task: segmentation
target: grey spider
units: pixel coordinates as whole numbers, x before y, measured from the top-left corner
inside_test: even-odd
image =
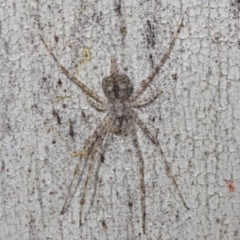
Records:
[[[96,128],[93,133],[85,142],[83,149],[79,154],[80,158],[74,171],[72,179],[67,192],[61,212],[63,215],[67,208],[73,182],[79,170],[80,163],[82,158],[88,158],[88,168],[81,200],[80,201],[81,206],[79,216],[80,225],[82,225],[82,212],[85,199],[88,182],[90,178],[95,156],[103,147],[108,136],[113,133],[116,134],[120,134],[126,130],[131,132],[134,147],[136,148],[136,152],[139,159],[140,185],[141,197],[140,196],[141,207],[142,229],[145,234],[146,224],[145,188],[144,177],[144,163],[136,132],[135,124],[137,124],[151,141],[157,148],[164,163],[167,174],[172,180],[183,203],[186,209],[189,209],[183,197],[169,165],[164,155],[158,140],[148,129],[133,109],[134,108],[139,108],[152,102],[162,93],[158,91],[150,97],[141,101],[137,99],[141,95],[151,82],[168,57],[174,45],[180,31],[183,26],[183,22],[182,20],[175,34],[168,49],[158,64],[153,70],[147,79],[143,80],[135,92],[133,92],[133,86],[128,76],[120,73],[116,65],[115,57],[111,56],[111,67],[110,76],[106,77],[102,80],[102,87],[107,99],[107,100],[101,97],[91,90],[66,69],[58,60],[40,35],[41,40],[48,51],[66,76],[72,81],[80,87],[89,98],[90,104],[98,110],[103,111],[107,111],[107,113],[100,123]]]

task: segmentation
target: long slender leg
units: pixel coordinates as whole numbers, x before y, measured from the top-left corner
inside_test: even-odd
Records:
[[[109,104],[105,104],[97,102],[90,98],[87,98],[87,100],[90,104],[90,105],[96,109],[96,110],[100,112],[104,112],[108,110],[109,108]]]
[[[88,156],[92,151],[94,147],[94,146],[99,138],[99,136],[101,136],[103,131],[107,129],[109,123],[112,121],[108,113],[103,119],[99,125],[98,125],[94,131],[94,133],[86,140],[84,145],[83,150],[80,154],[74,154],[76,155],[80,155],[79,161],[78,162],[73,173],[73,176],[69,186],[68,189],[64,202],[62,209],[60,214],[64,214],[68,206],[68,204],[67,203],[70,196],[72,186],[76,176],[79,171],[80,163],[81,163],[84,156]]]
[[[136,150],[137,155],[139,159],[139,163],[140,179],[140,185],[141,199],[140,197],[141,205],[142,224],[143,233],[145,234],[146,224],[145,217],[146,219],[146,209],[145,200],[146,194],[144,178],[144,163],[141,150],[139,145],[138,138],[136,133],[136,129],[134,123],[132,119],[130,119],[131,124],[131,128],[133,144]]]
[[[139,87],[133,94],[129,99],[129,102],[133,102],[139,95],[143,93],[143,92],[146,88],[151,82],[156,74],[157,74],[159,70],[165,62],[169,55],[174,45],[182,27],[184,26],[183,24],[183,20],[182,20],[177,30],[167,51],[162,58],[158,64],[153,70],[149,77],[145,80],[142,81]]]
[[[186,203],[183,197],[176,181],[169,165],[166,159],[159,142],[157,138],[153,136],[147,128],[146,126],[138,116],[138,114],[132,110],[131,113],[131,115],[134,120],[148,137],[156,146],[158,149],[162,157],[165,167],[167,174],[172,180],[182,201],[184,206],[185,206],[188,211],[189,209],[189,208]]]
[[[98,162],[96,170],[94,175],[95,177],[94,182],[94,186],[93,193],[90,206],[92,207],[94,203],[94,201],[97,191],[97,184],[99,177],[99,173],[101,165],[102,164],[104,160],[104,156],[102,155],[105,153],[101,153],[100,156],[100,158]],[[110,135],[110,133],[108,136],[109,139]]]
[[[72,81],[80,87],[87,95],[88,96],[92,98],[98,102],[107,104],[107,100],[101,97],[90,89],[79,80],[72,74],[62,65],[54,54],[50,49],[46,43],[41,35],[40,36],[41,40],[43,43],[45,47],[53,58],[58,65],[62,70],[65,75]]]
[[[105,131],[102,133],[101,137],[98,142],[91,154],[89,158],[89,163],[87,175],[84,184],[84,188],[82,197],[80,201],[80,210],[79,217],[80,227],[82,224],[82,216],[83,206],[85,203],[86,190],[87,188],[88,182],[90,178],[92,170],[93,162],[95,156],[102,148],[105,144],[105,142],[109,134],[112,124],[111,124],[110,128],[109,128]]]
[[[64,214],[69,205],[68,203],[67,205],[68,200],[70,196],[71,189],[76,176],[79,170],[80,162],[81,164],[83,155],[81,156],[80,156],[79,160],[74,170],[73,174],[72,179],[68,188],[68,190],[64,200],[64,203],[62,209],[60,213],[62,215]]]
[[[149,96],[148,97],[141,100],[137,99],[133,102],[129,104],[134,108],[139,108],[147,105],[155,101],[157,98],[162,92],[163,91],[159,91]]]
[[[75,152],[70,156],[75,157],[83,155],[87,155],[86,156],[90,154],[91,150],[93,147],[95,143],[99,138],[100,137],[102,132],[110,122],[111,120],[110,114],[108,113],[107,113],[100,123],[96,128],[93,133],[89,138],[85,140],[83,150],[79,152]]]
[[[117,66],[115,57],[112,55],[111,58],[111,64],[110,75],[112,75],[114,73],[119,73],[118,67]]]

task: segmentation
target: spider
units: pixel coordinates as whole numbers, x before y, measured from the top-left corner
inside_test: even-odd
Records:
[[[142,154],[136,132],[135,124],[141,129],[158,150],[164,163],[164,164],[168,177],[171,178],[174,185],[185,208],[189,209],[183,197],[169,165],[164,155],[158,140],[148,129],[133,109],[135,108],[139,108],[153,102],[162,92],[158,91],[151,96],[141,101],[138,99],[151,82],[167,59],[174,45],[182,27],[184,27],[182,20],[175,33],[168,49],[158,64],[153,70],[147,79],[143,80],[135,92],[133,90],[133,86],[128,76],[119,72],[114,56],[111,57],[111,65],[110,76],[106,77],[102,80],[102,87],[107,100],[101,97],[85,85],[72,74],[59,62],[57,58],[48,46],[40,34],[40,38],[47,50],[66,76],[72,81],[79,86],[89,99],[90,104],[99,111],[103,111],[107,112],[100,123],[93,132],[84,143],[83,150],[74,156],[81,156],[75,168],[64,202],[61,212],[61,214],[64,214],[68,206],[68,201],[73,183],[74,180],[79,170],[80,163],[83,158],[88,159],[88,168],[85,181],[83,185],[83,189],[82,196],[80,201],[79,224],[82,225],[82,213],[85,200],[87,186],[90,179],[94,161],[96,154],[101,151],[109,135],[114,134],[122,134],[126,131],[130,133],[136,150],[137,157],[139,158],[140,186],[141,220],[143,233],[145,233],[146,225],[145,187],[144,178],[144,162]]]

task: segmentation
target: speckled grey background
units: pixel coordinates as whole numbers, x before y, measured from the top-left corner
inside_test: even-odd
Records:
[[[240,1],[176,1],[90,1],[26,1],[0,1],[0,112],[1,126],[0,135],[1,143],[0,239],[185,239],[239,239],[240,209],[240,162],[239,158],[240,136],[240,77],[239,73],[240,51]],[[159,88],[164,92],[154,103],[138,111],[139,115],[159,140],[190,210],[185,209],[171,181],[167,176],[161,159],[152,143],[138,130],[138,135],[144,157],[146,193],[146,235],[142,234],[141,221],[138,161],[130,138],[115,136],[109,140],[102,164],[96,156],[92,178],[88,189],[84,211],[86,220],[82,228],[78,227],[81,183],[68,210],[62,217],[60,213],[70,180],[78,159],[70,157],[72,152],[81,150],[85,140],[104,116],[90,106],[83,92],[63,74],[44,47],[39,38],[40,33],[62,63],[89,87],[102,96],[101,79],[109,74],[111,53],[115,55],[120,69],[130,77],[136,87],[142,79],[146,78],[169,46],[170,40],[183,16],[185,25],[166,63],[145,94],[148,94]],[[90,50],[91,59],[84,59],[83,52],[84,47]],[[231,181],[235,188],[231,192],[226,181]],[[95,197],[92,208],[89,202]],[[70,135],[70,125],[74,131]]]

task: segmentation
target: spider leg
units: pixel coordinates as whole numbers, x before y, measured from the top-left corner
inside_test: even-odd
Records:
[[[133,144],[136,150],[137,155],[139,159],[139,163],[140,179],[140,192],[141,198],[140,196],[141,206],[142,224],[143,233],[145,234],[145,230],[146,228],[145,224],[146,220],[145,221],[146,215],[146,211],[145,198],[146,194],[144,178],[144,162],[138,139],[134,122],[133,123],[133,119],[130,119],[131,129],[132,134],[131,134],[133,142]]]
[[[96,128],[93,133],[85,142],[83,149],[84,150],[79,153],[75,153],[71,156],[74,157],[81,155],[80,156],[79,160],[74,170],[73,174],[72,179],[68,188],[68,189],[64,202],[62,209],[60,214],[64,214],[70,203],[70,201],[68,204],[68,200],[71,194],[71,192],[72,186],[76,176],[79,171],[80,164],[82,161],[83,157],[85,157],[89,156],[92,152],[96,143],[101,136],[104,130],[105,132],[108,127],[108,124],[112,121],[111,116],[108,114],[106,114],[106,115],[102,120],[98,126]]]
[[[104,112],[109,109],[109,105],[104,103],[101,103],[97,102],[90,98],[87,98],[87,100],[90,104],[90,105],[96,109],[96,110],[100,112]]]
[[[83,150],[79,152],[75,152],[70,156],[74,157],[81,156],[81,155],[88,156],[91,152],[96,142],[100,137],[103,131],[106,127],[110,123],[111,119],[110,113],[107,113],[100,123],[96,128],[91,136],[85,140]]]
[[[80,226],[82,226],[82,218],[83,206],[85,203],[86,190],[87,188],[88,182],[90,178],[91,174],[95,155],[100,151],[101,151],[104,146],[110,132],[111,127],[114,122],[114,121],[110,124],[110,128],[108,125],[107,128],[102,134],[98,142],[94,148],[89,158],[89,164],[86,178],[84,184],[84,188],[82,197],[80,201],[80,205],[79,220]]]
[[[114,73],[119,73],[118,67],[117,66],[115,57],[112,55],[111,58],[111,64],[110,75],[112,75]]]
[[[146,126],[139,117],[137,113],[132,110],[130,114],[134,120],[143,131],[146,135],[155,145],[158,149],[160,153],[163,160],[168,177],[171,178],[178,193],[183,203],[183,204],[188,211],[189,209],[189,208],[186,203],[183,197],[176,181],[169,165],[163,152],[159,142],[157,138],[152,135]]]
[[[170,45],[167,51],[162,58],[158,64],[153,70],[151,74],[149,75],[147,79],[143,80],[138,88],[129,99],[129,102],[132,102],[141,95],[146,88],[151,82],[156,74],[157,74],[159,70],[165,62],[169,55],[174,45],[182,27],[184,27],[183,22],[183,18],[176,32],[175,33]]]
[[[155,101],[162,92],[163,91],[158,91],[151,95],[146,98],[142,99],[138,100],[140,99],[137,99],[133,102],[129,104],[134,108],[140,108],[149,104]]]
[[[95,197],[96,197],[97,189],[97,184],[99,177],[99,173],[101,165],[104,161],[104,152],[101,152],[100,154],[100,158],[98,162],[94,176],[95,176],[94,179],[94,187],[92,196],[91,201],[91,202],[89,210],[90,210],[91,207],[93,206]],[[110,134],[109,133],[108,138],[112,135]],[[88,210],[88,214],[89,212]]]
[[[98,102],[107,104],[106,103],[108,102],[103,98],[101,97],[90,89],[84,84],[79,80],[72,74],[62,65],[54,54],[50,49],[46,43],[41,35],[40,34],[40,38],[43,43],[45,47],[53,58],[58,65],[62,70],[65,75],[72,81],[77,85],[84,91],[86,95],[92,98]]]

